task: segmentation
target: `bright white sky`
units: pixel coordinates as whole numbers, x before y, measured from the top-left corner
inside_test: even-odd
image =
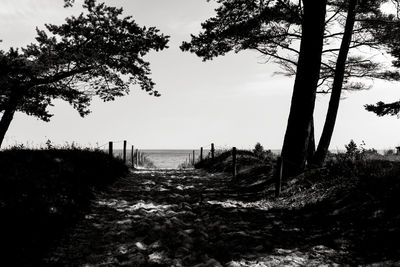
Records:
[[[121,140],[125,139],[141,148],[153,149],[174,148],[197,148],[214,142],[217,147],[229,147],[252,148],[256,142],[260,142],[265,148],[276,149],[281,148],[287,121],[293,83],[293,79],[272,74],[278,69],[273,63],[263,64],[263,60],[257,52],[248,52],[227,55],[205,63],[192,54],[180,52],[179,46],[183,40],[190,40],[190,34],[199,32],[201,22],[213,15],[213,3],[203,0],[107,0],[108,5],[123,6],[126,15],[132,15],[140,25],[156,26],[164,33],[171,36],[170,49],[157,53],[152,53],[147,57],[151,64],[152,77],[157,84],[156,89],[163,95],[157,99],[136,88],[132,88],[130,95],[111,102],[94,101],[92,105],[92,113],[83,119],[67,103],[57,102],[52,110],[55,115],[49,124],[23,114],[17,114],[6,136],[6,145],[21,143],[31,145],[41,145],[48,139],[57,144],[74,141],[83,145],[102,145],[111,140]],[[338,119],[330,149],[342,149],[352,138],[359,144],[363,139],[367,146],[379,149],[388,149],[400,144],[400,121],[395,117],[379,118],[363,109],[363,105],[381,100],[392,101],[400,99],[400,84],[376,82],[372,90],[349,94],[341,103]],[[63,0],[2,0],[0,12],[0,49],[24,46],[33,41],[35,36],[35,27],[43,28],[44,23],[60,24],[69,15],[78,13],[83,0],[78,0],[74,8],[63,9]],[[329,96],[319,96],[315,113],[316,121],[316,137],[319,138]]]

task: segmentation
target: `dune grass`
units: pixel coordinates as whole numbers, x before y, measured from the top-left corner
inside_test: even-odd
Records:
[[[232,181],[231,185],[239,190],[250,191],[260,191],[265,189],[267,185],[272,183],[273,174],[277,156],[268,151],[237,150],[236,163],[237,176]],[[210,157],[206,157],[203,161],[195,163],[195,168],[202,169],[212,173],[220,172],[233,173],[232,154],[232,150],[226,150],[219,153],[213,159]]]
[[[232,150],[227,150],[219,153],[213,159],[208,156],[202,161],[200,161],[195,164],[195,168],[205,169],[210,172],[232,172]],[[271,164],[275,158],[272,153],[268,153],[264,155],[257,155],[253,152],[249,150],[237,150],[237,169],[239,172],[249,167],[253,167],[259,165]]]
[[[279,198],[274,198],[274,173],[275,161],[272,159],[262,162],[248,151],[246,155],[246,164],[241,163],[236,180],[231,179],[231,189],[237,193],[237,198],[247,201],[259,201],[279,212],[284,212],[299,225],[301,220],[305,228],[309,229],[309,236],[314,238],[322,228],[325,232],[321,241],[336,249],[343,251],[347,255],[346,262],[356,265],[360,263],[383,262],[388,261],[388,264],[378,266],[392,266],[393,261],[400,261],[400,247],[398,243],[400,236],[400,173],[400,163],[392,154],[388,156],[370,152],[331,154],[325,165],[320,168],[308,169],[300,175],[284,179],[282,186],[282,192]],[[198,164],[197,167],[214,172],[230,172],[232,163],[229,150],[226,153]]]
[[[11,261],[13,266],[38,266],[40,260],[46,253],[48,248],[62,236],[69,227],[73,226],[76,221],[81,218],[88,207],[93,196],[94,190],[101,190],[129,171],[126,166],[119,159],[111,159],[104,152],[77,148],[67,148],[65,149],[42,149],[38,150],[20,149],[11,149],[0,152],[0,211],[1,223],[0,234],[4,246],[3,250],[6,262]]]

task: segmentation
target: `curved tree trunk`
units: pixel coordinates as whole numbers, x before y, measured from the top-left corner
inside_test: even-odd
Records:
[[[0,121],[0,149],[5,137],[5,135],[13,118],[15,111],[15,110],[10,109],[6,109]]]
[[[1,147],[5,137],[5,135],[10,125],[13,118],[18,105],[18,102],[17,97],[13,96],[11,96],[9,102],[6,107],[0,121],[0,149]]]
[[[316,90],[319,78],[323,45],[323,39],[325,24],[325,19],[327,0],[320,0],[316,1],[310,0],[303,0],[302,38],[301,39],[300,50],[296,75],[287,127],[282,150],[282,156],[284,164],[283,176],[297,175],[304,170],[306,161],[310,134],[316,95]]]
[[[348,13],[346,20],[345,28],[336,65],[335,74],[332,89],[332,91],[327,114],[324,126],[317,150],[314,157],[313,164],[320,166],[324,163],[329,147],[333,133],[339,107],[340,99],[344,80],[345,66],[348,54],[352,36],[355,20],[356,12],[357,0],[349,0]]]

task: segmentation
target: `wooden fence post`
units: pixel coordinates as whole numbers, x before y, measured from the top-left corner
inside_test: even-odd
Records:
[[[203,147],[201,147],[200,150],[200,162],[204,161],[203,160]]]
[[[109,157],[112,158],[113,158],[113,142],[109,142]]]
[[[134,166],[134,147],[132,144],[131,149],[131,164],[133,168]]]
[[[281,192],[281,187],[283,171],[283,162],[284,162],[282,157],[281,156],[277,158],[276,175],[276,180],[275,193],[275,197],[279,197]]]
[[[193,167],[195,164],[195,150],[193,150],[193,154],[192,163]]]
[[[236,147],[233,147],[232,150],[232,161],[233,173],[233,177],[235,180],[237,173],[237,152]]]
[[[127,146],[127,142],[128,141],[124,140],[123,145],[123,161],[126,165],[126,160]]]
[[[136,165],[138,168],[139,164],[139,156],[138,158],[139,154],[139,150],[137,148],[136,151]]]
[[[211,146],[211,158],[214,159],[215,153],[214,143],[212,143]]]

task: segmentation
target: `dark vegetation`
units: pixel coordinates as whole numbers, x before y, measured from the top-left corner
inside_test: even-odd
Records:
[[[310,170],[298,177],[291,179],[288,183],[281,199],[283,206],[302,207],[294,211],[293,215],[301,217],[304,224],[309,226],[311,233],[318,234],[314,229],[322,228],[326,230],[333,247],[341,247],[351,255],[352,264],[368,263],[400,259],[400,247],[398,243],[400,236],[400,208],[397,204],[400,199],[400,162],[383,160],[355,159],[343,157],[342,158],[329,160],[325,168]]]
[[[346,146],[346,153],[329,154],[324,168],[308,169],[300,175],[288,178],[283,181],[283,190],[280,198],[274,199],[274,180],[276,157],[257,157],[255,151],[240,151],[238,176],[230,181],[230,188],[238,193],[237,199],[252,201],[264,199],[278,212],[287,217],[287,227],[296,227],[305,231],[304,242],[310,244],[316,242],[321,242],[329,247],[345,252],[343,264],[362,264],[386,261],[392,262],[400,260],[400,247],[398,243],[400,236],[400,208],[398,204],[400,200],[400,163],[396,155],[380,155],[373,149],[365,149],[361,146],[357,146],[353,140]],[[231,151],[225,151],[213,159],[207,158],[203,163],[199,163],[195,166],[211,172],[232,172]]]
[[[94,196],[94,190],[103,190],[118,178],[126,174],[128,170],[124,164],[118,159],[110,159],[107,154],[100,151],[85,150],[76,148],[32,150],[15,148],[0,152],[0,212],[1,222],[0,233],[2,245],[2,262],[10,262],[14,266],[40,266],[39,261],[46,253],[48,248],[83,216]]]

